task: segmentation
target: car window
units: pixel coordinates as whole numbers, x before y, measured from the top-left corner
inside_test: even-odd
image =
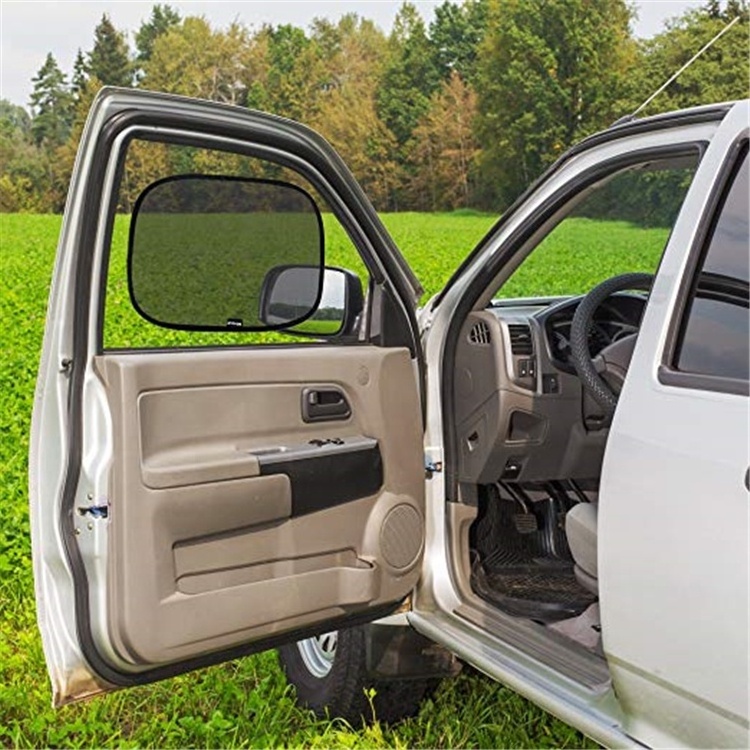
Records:
[[[655,272],[694,174],[698,159],[697,150],[695,156],[646,161],[634,164],[603,177],[572,199],[555,225],[532,250],[493,297],[498,298],[564,296],[583,294],[607,278],[630,272]]]
[[[749,296],[748,291],[750,259],[748,215],[750,175],[748,169],[747,143],[735,167],[733,176],[713,220],[701,261],[695,275],[690,296],[683,319],[674,362],[675,368],[682,372],[748,381],[750,366]]]
[[[294,326],[287,331],[237,329],[280,329],[285,319],[276,315],[273,321],[259,321],[263,282],[273,270],[290,267],[309,268],[297,302],[307,301],[294,313],[301,321],[297,333],[311,324],[305,320],[320,296],[320,263],[354,272],[366,291],[370,278],[354,244],[319,193],[297,172],[264,159],[211,149],[135,139],[128,145],[118,195],[107,268],[102,335],[103,350],[314,343],[317,339],[296,335]]]

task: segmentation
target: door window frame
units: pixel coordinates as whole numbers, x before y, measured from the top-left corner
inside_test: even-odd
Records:
[[[458,481],[456,471],[458,464],[458,445],[455,437],[454,374],[457,342],[463,322],[489,288],[496,287],[496,278],[519,252],[523,252],[540,228],[559,215],[576,195],[603,179],[636,164],[691,155],[696,157],[695,170],[699,168],[710,141],[698,137],[676,143],[644,147],[610,156],[584,169],[562,185],[536,207],[530,215],[515,228],[483,265],[481,271],[473,277],[452,313],[448,331],[445,338],[441,383],[441,401],[443,413],[443,435],[446,497],[450,501],[458,501]],[[491,232],[480,245],[481,250],[492,244],[495,232]],[[553,231],[552,226],[535,244],[528,255]],[[556,175],[557,170],[552,169],[543,181]],[[668,238],[661,256],[660,265],[669,242]],[[541,182],[534,185],[535,191],[542,188]],[[512,215],[507,215],[504,221],[512,221]],[[677,219],[669,230],[671,235]],[[481,252],[475,251],[475,256],[480,258]],[[600,143],[591,143],[593,149]]]
[[[205,149],[260,159],[291,170],[305,179],[318,193],[348,236],[369,274],[369,278],[362,283],[371,293],[377,287],[388,283],[387,271],[374,250],[372,241],[365,233],[348,207],[338,196],[334,187],[314,165],[300,156],[288,154],[271,145],[243,141],[235,137],[224,135],[219,130],[209,133],[194,133],[182,127],[163,127],[153,124],[139,124],[122,127],[109,141],[109,162],[100,176],[93,192],[103,198],[99,205],[98,225],[104,228],[101,240],[96,241],[98,268],[92,271],[92,294],[98,304],[90,310],[96,319],[90,329],[94,336],[90,343],[91,349],[97,356],[114,350],[120,353],[144,353],[156,351],[172,351],[172,348],[160,348],[104,349],[104,334],[106,293],[115,217],[120,188],[130,144],[135,140],[150,141],[166,145]],[[202,345],[179,347],[181,351],[255,347],[272,348],[301,345],[297,342],[279,343],[238,342],[231,344]],[[372,343],[372,294],[369,293],[361,341],[325,341],[327,345],[351,345]]]
[[[723,207],[746,154],[750,140],[746,131],[736,139],[726,154],[709,196],[706,209],[701,219],[692,245],[689,251],[686,266],[678,287],[676,300],[667,332],[660,365],[657,370],[657,378],[661,385],[744,396],[750,395],[750,382],[724,376],[704,374],[678,370],[674,364],[683,328],[690,311],[690,305],[698,273],[707,255],[716,225],[721,215]]]

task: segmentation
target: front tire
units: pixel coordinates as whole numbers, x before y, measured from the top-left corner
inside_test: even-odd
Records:
[[[319,718],[342,718],[354,727],[377,721],[387,724],[393,724],[417,714],[422,701],[436,688],[437,680],[374,680],[368,676],[366,664],[366,626],[357,626],[346,630],[329,632],[316,637],[283,646],[278,649],[280,662],[288,682],[295,686],[298,705],[312,709]],[[367,695],[374,688],[374,697],[370,700]]]

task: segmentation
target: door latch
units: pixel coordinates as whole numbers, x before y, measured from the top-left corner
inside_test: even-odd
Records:
[[[89,516],[95,519],[108,519],[108,505],[94,505],[92,506],[84,506],[78,507],[78,513],[82,516]]]
[[[435,473],[441,473],[443,469],[443,465],[442,462],[438,462],[432,461],[429,457],[425,456],[425,477],[430,480]]]

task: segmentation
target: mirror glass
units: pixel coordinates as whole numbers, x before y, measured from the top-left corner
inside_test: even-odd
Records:
[[[317,273],[317,268],[306,266],[280,266],[270,272],[265,284],[262,299],[261,318],[270,325],[274,325],[293,316],[298,316],[308,303],[304,296],[306,291],[312,288],[311,278]],[[341,269],[325,268],[322,294],[317,308],[314,313],[303,322],[294,326],[293,331],[326,336],[334,335],[340,332],[345,323],[348,303],[347,273]]]

